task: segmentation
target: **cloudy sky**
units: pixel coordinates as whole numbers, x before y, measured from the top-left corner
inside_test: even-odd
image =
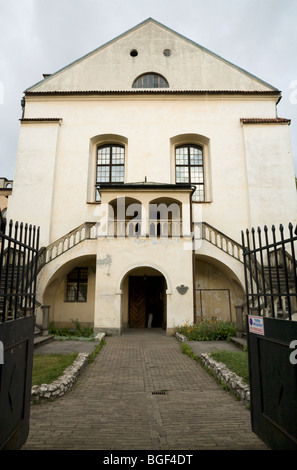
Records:
[[[0,0],[0,175],[13,180],[16,157],[21,113],[21,100],[25,89],[39,81],[44,73],[52,73],[151,17],[262,79],[282,91],[282,99],[278,106],[278,116],[293,119],[290,128],[295,171],[297,175],[297,0],[201,0],[4,0]]]

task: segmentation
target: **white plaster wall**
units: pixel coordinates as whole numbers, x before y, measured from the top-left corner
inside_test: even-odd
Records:
[[[285,125],[252,125],[243,125],[246,158],[248,190],[250,213],[250,222],[248,227],[262,227],[266,225],[270,228],[273,224],[277,226],[280,224],[287,226],[289,222],[295,224],[297,220],[297,197],[289,134],[289,127]]]
[[[60,128],[59,123],[42,123],[28,123],[21,125],[19,140],[18,153],[14,178],[14,186],[12,194],[9,199],[8,212],[8,219],[33,225],[40,226],[40,246],[46,246],[50,240],[51,219],[52,213],[53,192],[55,185],[55,170],[59,131]]]
[[[176,240],[164,241],[160,239],[153,241],[145,239],[126,239],[122,241],[117,240],[99,239],[97,244],[96,283],[95,318],[94,329],[119,331],[122,325],[121,296],[123,295],[122,282],[127,274],[134,268],[146,266],[154,268],[163,274],[167,282],[167,332],[171,333],[175,327],[193,321],[193,300],[192,251],[184,249],[183,240]],[[188,286],[190,290],[184,295],[180,295],[175,288],[183,284]]]
[[[96,206],[88,203],[95,184],[94,172],[90,170],[96,165],[95,157],[96,153],[90,144],[93,137],[102,134],[118,134],[127,140],[126,155],[126,182],[139,182],[144,181],[174,183],[174,152],[170,139],[181,134],[198,134],[209,138],[208,155],[210,173],[205,182],[211,187],[211,199],[200,207],[194,206],[194,220],[200,221],[199,217],[239,241],[241,228],[249,225],[249,198],[247,190],[247,179],[243,130],[239,118],[259,116],[275,117],[275,101],[264,97],[255,100],[245,97],[234,99],[234,97],[180,97],[136,97],[108,98],[90,97],[49,99],[40,97],[28,100],[26,107],[26,117],[62,117],[59,135],[59,143],[55,165],[55,179],[53,184],[43,185],[43,198],[50,200],[53,192],[50,243],[84,222],[96,220]],[[18,161],[18,174],[30,184],[30,191],[26,197],[24,181],[19,180],[16,172],[15,200],[25,200],[29,194],[40,195],[40,176],[49,165],[54,166],[54,151],[51,157],[43,150],[44,135],[40,135],[37,123],[28,134],[21,133],[21,148],[30,155],[33,135],[34,143],[47,166],[35,165],[32,179],[27,167],[22,166],[22,149]],[[28,213],[34,215],[35,223],[44,222],[40,211],[35,209],[36,197],[30,197],[26,209]],[[288,172],[282,180],[285,199],[285,180],[293,176]],[[24,211],[17,211],[19,204],[14,204],[14,210],[18,218]],[[46,228],[51,215],[48,209],[46,220]],[[276,207],[270,206],[268,210],[273,213]],[[53,175],[53,171],[47,172],[46,176]],[[90,171],[94,179],[90,179]]]

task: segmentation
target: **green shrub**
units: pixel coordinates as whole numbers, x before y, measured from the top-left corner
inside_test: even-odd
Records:
[[[80,336],[85,337],[89,337],[93,335],[93,329],[89,327],[81,327],[80,323],[76,320],[72,320],[75,326],[75,330],[74,331]]]
[[[72,320],[74,327],[73,329],[64,327],[58,328],[56,327],[52,324],[49,325],[49,333],[54,335],[58,337],[70,337],[68,338],[79,337],[90,338],[94,336],[93,329],[89,327],[82,327],[78,321],[76,320]]]
[[[215,317],[209,318],[200,318],[195,324],[189,325],[185,325],[177,329],[177,332],[183,335],[190,341],[207,341],[228,340],[232,336],[236,336],[236,327],[233,323],[227,322],[220,320]]]

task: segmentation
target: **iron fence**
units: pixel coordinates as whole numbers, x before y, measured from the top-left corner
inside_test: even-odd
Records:
[[[35,308],[36,281],[38,264],[39,229],[31,225],[15,222],[15,225],[11,220],[8,224],[3,220],[1,225],[0,236],[0,323],[34,314]]]
[[[242,240],[244,263],[246,290],[247,307],[247,314],[254,314],[276,318],[284,318],[292,320],[294,315],[297,315],[297,273],[296,269],[297,265],[296,256],[297,229],[290,223],[287,231],[281,223],[278,230],[273,224],[270,231],[266,225],[262,231],[258,226],[257,231],[253,228],[242,233]]]

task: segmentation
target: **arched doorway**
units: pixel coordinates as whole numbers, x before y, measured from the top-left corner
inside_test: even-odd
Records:
[[[222,262],[210,256],[204,255],[196,255],[195,268],[195,282],[196,304],[196,312],[197,318],[213,316],[225,321],[236,322],[236,306],[244,304],[245,300],[245,292],[240,280],[232,269]]]
[[[127,300],[126,322],[124,322],[128,328],[153,328],[166,329],[166,313],[167,309],[166,300],[166,280],[162,273],[155,269],[150,267],[140,267],[132,270],[126,275],[125,284],[126,284]]]

